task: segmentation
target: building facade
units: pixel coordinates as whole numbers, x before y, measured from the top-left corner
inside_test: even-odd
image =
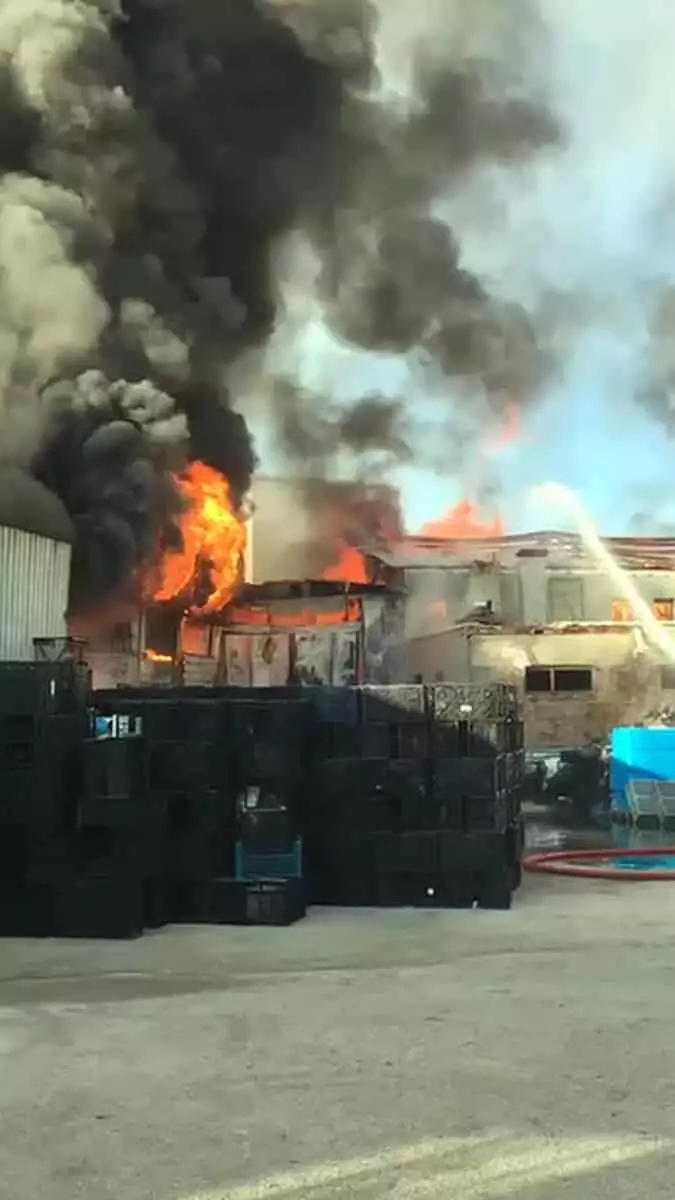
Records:
[[[665,705],[675,704],[675,542],[663,539],[616,539],[603,542],[603,558],[587,550],[576,537],[558,532],[459,544],[412,543],[387,560],[404,574],[407,595],[404,639],[392,653],[391,676],[401,679],[490,681],[499,679],[517,684],[524,697],[527,742],[532,747],[576,745],[605,738],[612,726],[643,720]]]

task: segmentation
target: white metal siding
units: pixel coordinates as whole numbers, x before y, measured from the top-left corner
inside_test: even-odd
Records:
[[[71,550],[70,545],[20,530],[0,526],[0,660],[29,660],[33,658],[33,637],[65,637],[70,572]]]

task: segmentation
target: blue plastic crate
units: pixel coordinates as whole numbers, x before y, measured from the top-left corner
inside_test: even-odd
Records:
[[[235,878],[240,881],[271,877],[282,879],[300,879],[303,875],[303,862],[302,839],[298,838],[290,852],[282,853],[262,853],[249,851],[241,841],[235,845]]]
[[[675,779],[675,728],[616,727],[611,733],[610,788],[613,808],[622,808],[626,806],[626,789],[629,782],[643,780],[666,781]]]

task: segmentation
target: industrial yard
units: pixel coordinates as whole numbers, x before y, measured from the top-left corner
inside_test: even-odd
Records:
[[[672,1200],[675,1190],[675,521],[671,464],[675,406],[674,176],[669,114],[675,8],[666,4],[396,3],[391,0],[73,0],[0,4],[0,1120],[0,1197],[10,1200],[615,1200]]]
[[[5,1194],[16,1200],[69,1200],[80,1195],[105,1200],[268,1200],[358,1200],[509,1197],[548,1200],[671,1197],[675,1152],[670,1111],[675,1064],[672,1024],[674,890],[670,885],[585,883],[528,876],[512,913],[314,910],[306,921],[289,929],[168,929],[132,943],[2,942],[0,957],[2,1046],[0,1170]]]

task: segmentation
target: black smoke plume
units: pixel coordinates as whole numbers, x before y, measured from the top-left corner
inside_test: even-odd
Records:
[[[286,233],[302,229],[322,256],[320,291],[327,318],[339,335],[367,348],[423,351],[444,373],[480,376],[485,388],[527,388],[539,367],[535,344],[524,317],[506,313],[462,270],[449,232],[429,214],[443,183],[478,156],[517,157],[557,135],[547,118],[521,101],[499,105],[488,99],[473,72],[419,66],[416,105],[402,116],[377,95],[374,62],[375,11],[366,1],[147,0],[6,0],[0,14],[0,459],[25,469],[59,497],[76,529],[72,606],[77,612],[131,591],[176,533],[176,473],[196,456],[227,474],[238,502],[249,485],[256,458],[243,418],[230,406],[231,365],[244,353],[265,343],[274,327],[277,302],[273,252]],[[322,428],[339,442],[371,448],[379,440],[400,458],[406,440],[396,432],[397,414],[368,399],[358,411]]]

